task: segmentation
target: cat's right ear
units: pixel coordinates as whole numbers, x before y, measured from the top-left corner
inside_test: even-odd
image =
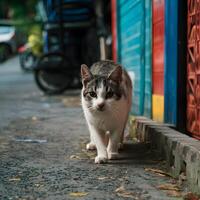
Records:
[[[83,86],[87,86],[85,85],[92,79],[92,75],[88,67],[86,66],[88,65],[82,64],[81,67],[81,72],[82,82]]]

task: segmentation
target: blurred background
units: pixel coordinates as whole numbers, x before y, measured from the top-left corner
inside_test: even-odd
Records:
[[[80,77],[80,65],[84,63],[89,66],[96,61],[106,59],[112,59],[122,64],[126,69],[131,77],[134,87],[132,93],[133,97],[131,114],[135,116],[145,116],[160,122],[168,123],[182,131],[200,139],[200,117],[199,101],[200,94],[199,75],[199,13],[199,1],[185,0],[126,0],[28,0],[24,2],[19,0],[0,0],[0,84],[5,86],[6,90],[12,82],[14,89],[19,88],[19,81],[24,87],[29,83],[36,87],[31,90],[40,92],[46,95],[57,95],[67,91],[81,88]],[[0,96],[5,95],[0,89]]]
[[[80,88],[80,66],[83,62],[90,66],[92,63],[101,59],[111,59],[111,45],[112,41],[111,36],[111,14],[110,1],[105,0],[103,1],[81,0],[83,1],[71,0],[30,0],[23,2],[19,0],[13,0],[9,1],[3,0],[0,3],[0,65],[7,61],[15,56],[14,63],[11,62],[11,65],[17,66],[16,61],[23,72],[32,72],[34,77],[35,82],[40,90],[47,94],[61,94],[67,89]]]
[[[38,32],[35,34],[41,34],[42,29],[41,22],[41,16],[39,13],[39,1],[33,0],[27,1],[22,3],[21,1],[13,0],[9,1],[4,0],[0,1],[0,40],[1,48],[0,61],[2,62],[9,58],[10,55],[16,54],[19,47],[27,42],[28,35],[33,34],[31,33]]]

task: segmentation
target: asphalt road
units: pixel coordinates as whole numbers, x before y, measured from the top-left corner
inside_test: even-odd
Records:
[[[49,97],[42,94],[35,85],[32,74],[23,73],[20,69],[17,56],[0,65],[0,199],[36,200],[64,200],[77,199],[92,200],[96,199],[109,200],[127,199],[152,200],[164,200],[183,199],[180,197],[172,197],[176,191],[163,190],[157,188],[164,184],[177,184],[177,181],[168,176],[153,172],[151,171],[155,169],[165,170],[164,166],[164,162],[149,151],[146,145],[138,143],[134,143],[132,140],[127,142],[119,160],[111,161],[107,164],[101,165],[94,164],[94,160],[95,152],[86,152],[85,145],[88,141],[89,135],[80,105],[80,91],[68,91],[64,95],[60,96]]]

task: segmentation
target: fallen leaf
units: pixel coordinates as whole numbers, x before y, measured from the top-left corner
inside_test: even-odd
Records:
[[[38,187],[43,187],[45,185],[39,184],[34,184],[35,187],[40,188]]]
[[[125,190],[124,186],[121,186],[114,191],[116,192],[119,193],[117,192],[121,192],[125,191]]]
[[[96,152],[92,152],[86,151],[84,152],[89,158],[94,159],[96,155]]]
[[[110,178],[108,177],[99,177],[96,179],[100,180],[104,180]]]
[[[184,197],[184,200],[200,200],[200,196],[197,196],[190,192],[191,193],[187,193]]]
[[[132,192],[126,191],[124,187],[125,186],[121,186],[114,191],[116,192],[118,196],[126,198],[135,198],[135,194]]]
[[[32,119],[34,121],[38,120],[39,119],[35,116],[33,116]]]
[[[71,159],[81,159],[79,156],[75,155],[71,155],[70,158]]]
[[[20,181],[22,179],[19,177],[12,177],[14,178],[10,178],[9,181]]]
[[[88,195],[88,193],[86,192],[72,192],[68,195],[75,197],[82,197]]]
[[[181,197],[182,195],[182,193],[178,191],[170,190],[168,192],[167,190],[167,195],[173,197]]]
[[[176,191],[180,191],[180,189],[177,185],[173,184],[163,184],[156,187],[157,188],[161,190],[169,190]]]
[[[150,172],[152,172],[160,176],[164,176],[162,177],[166,176],[170,176],[170,174],[168,174],[168,173],[158,169],[149,168],[145,168],[145,171]]]
[[[88,159],[89,158],[90,159],[94,159],[96,156],[96,152],[86,150],[85,147],[87,145],[84,145],[84,147],[82,147],[81,151],[83,152],[78,154],[81,155],[81,159],[83,156],[83,158]]]
[[[117,193],[118,196],[126,198],[131,198],[135,199],[135,195],[134,197],[131,193]]]

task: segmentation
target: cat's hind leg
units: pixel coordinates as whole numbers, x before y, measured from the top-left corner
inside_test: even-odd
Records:
[[[126,135],[125,132],[127,132],[127,127],[128,115],[127,113],[126,119],[124,123],[124,127],[122,132],[121,133],[120,137],[120,141],[118,145],[119,149],[118,147],[119,150],[123,150],[124,146],[124,136]]]
[[[118,132],[114,132],[110,134],[109,139],[108,148],[107,146],[108,159],[117,159],[119,156],[118,150],[119,148],[120,138],[120,134]]]
[[[124,146],[123,141],[124,143],[124,130],[125,132],[124,128],[120,136],[120,139],[118,145],[118,150],[123,150]]]

